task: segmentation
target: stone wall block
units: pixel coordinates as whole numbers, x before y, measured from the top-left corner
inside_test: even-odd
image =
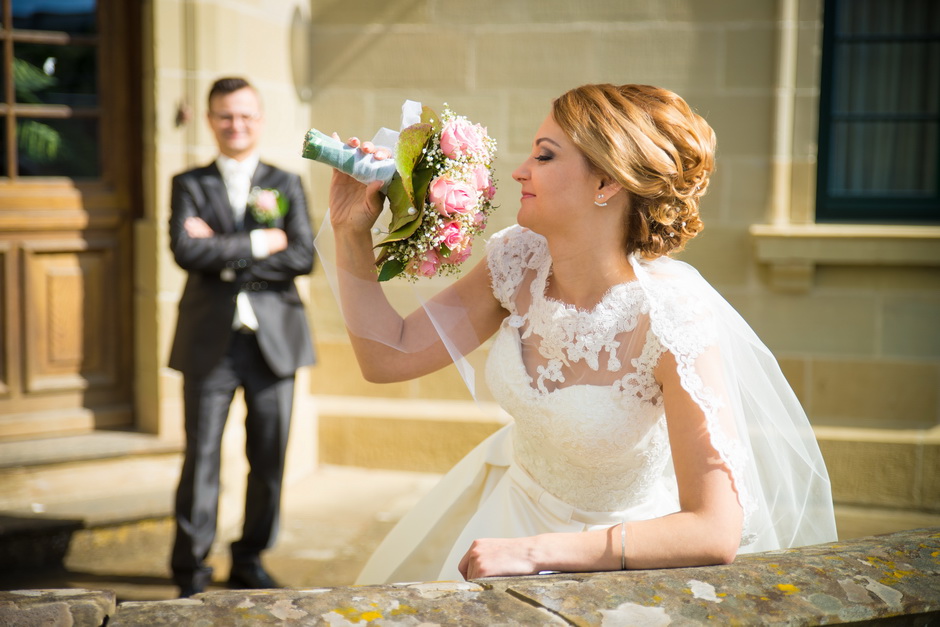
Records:
[[[556,95],[565,90],[596,79],[593,75],[590,51],[591,34],[583,30],[569,30],[534,32],[529,31],[482,33],[473,38],[473,52],[475,63],[473,80],[475,85],[486,85],[488,89],[554,89]]]
[[[812,401],[807,410],[819,423],[842,426],[865,427],[883,427],[897,429],[923,429],[937,425],[937,409],[940,404],[940,392],[937,385],[940,373],[937,366],[931,363],[858,361],[844,360],[836,361],[814,360],[811,394]]]
[[[431,8],[432,0],[359,0],[352,2],[345,0],[311,0],[310,4],[313,24],[322,25],[367,25],[397,23],[404,24],[427,24],[434,13]]]
[[[729,29],[725,35],[725,50],[723,70],[724,83],[728,88],[761,89],[772,89],[776,80],[776,28],[770,24],[766,26],[749,25],[741,28]]]
[[[314,91],[327,87],[361,88],[366,85],[371,89],[399,88],[403,85],[460,92],[466,89],[469,68],[467,58],[468,34],[452,29],[436,29],[432,31],[408,31],[392,30],[315,28],[312,35],[311,53],[314,67]],[[441,58],[442,62],[428,64],[430,57]]]
[[[675,91],[687,99],[692,89],[713,91],[719,85],[722,72],[722,36],[720,32],[679,23],[665,25],[657,24],[631,25],[602,31],[585,38],[591,42],[594,58],[594,79],[582,72],[582,83],[594,80],[605,82],[650,84]],[[688,101],[694,110],[698,108],[693,101]]]
[[[937,325],[940,320],[940,293],[924,294],[886,297],[883,312],[882,350],[891,355],[936,360],[940,354],[940,332]],[[934,399],[936,402],[936,387],[934,387]]]
[[[865,440],[854,441],[846,439],[820,439],[819,444],[830,476],[834,502],[856,505],[875,505],[882,507],[915,508],[920,507],[915,481],[919,474],[916,462],[922,451],[916,442],[884,442]]]
[[[723,157],[730,155],[767,158],[772,153],[773,99],[770,90],[766,94],[748,95],[741,94],[713,95],[704,92],[687,94],[680,90],[679,93],[687,100],[694,110],[705,118],[713,128],[717,134],[718,168],[720,169]]]

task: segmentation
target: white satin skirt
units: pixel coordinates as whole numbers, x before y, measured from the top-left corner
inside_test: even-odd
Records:
[[[513,462],[512,449],[513,424],[510,423],[486,439],[449,471],[441,480],[392,530],[370,558],[356,581],[357,585],[426,581],[462,581],[457,566],[475,539],[523,537],[552,532],[576,532],[610,527],[624,521],[648,520],[679,510],[675,491],[664,486],[655,497],[616,512],[592,512],[573,507],[547,492],[523,469]]]

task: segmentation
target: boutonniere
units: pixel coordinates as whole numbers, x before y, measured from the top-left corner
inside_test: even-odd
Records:
[[[275,189],[263,189],[259,187],[254,187],[250,192],[248,199],[248,207],[255,221],[263,225],[269,226],[273,225],[276,219],[286,214],[288,210],[289,204],[288,199]]]

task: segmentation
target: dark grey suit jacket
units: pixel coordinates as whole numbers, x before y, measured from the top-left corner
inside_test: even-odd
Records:
[[[238,291],[246,291],[259,324],[257,339],[268,365],[278,376],[290,376],[297,368],[315,363],[312,341],[303,306],[294,282],[294,277],[311,272],[314,257],[312,229],[300,177],[260,162],[252,179],[252,186],[277,190],[289,200],[288,212],[272,225],[285,230],[288,240],[288,248],[259,261],[252,258],[249,231],[261,227],[246,209],[244,224],[237,227],[220,171],[214,163],[176,175],[172,182],[170,244],[177,264],[189,273],[179,305],[179,317],[168,366],[190,376],[206,375],[223,357],[231,336]],[[209,238],[190,238],[183,227],[185,220],[193,216],[202,218],[216,234]]]

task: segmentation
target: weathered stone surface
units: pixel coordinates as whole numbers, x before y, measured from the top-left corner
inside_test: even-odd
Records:
[[[491,591],[473,583],[461,582],[437,582],[384,586],[371,586],[305,590],[227,591],[197,595],[191,599],[145,603],[123,603],[108,627],[127,627],[143,625],[225,625],[233,627],[261,625],[328,625],[335,627],[358,625],[481,625],[565,625],[563,621],[543,609],[532,606],[504,593]]]
[[[940,621],[940,529],[910,531],[865,539],[742,556],[729,566],[551,576],[546,578],[508,578],[492,581],[493,590],[501,589],[557,613],[571,623],[580,625],[637,624],[652,625],[743,624],[754,625],[810,625],[877,620],[898,616],[928,615]]]
[[[100,627],[107,624],[108,618],[115,614],[116,604],[115,592],[109,591],[99,591],[76,589],[64,589],[60,590],[32,590],[0,591],[0,627],[33,627],[38,625],[88,627]]]
[[[940,528],[928,528],[808,547],[741,556],[730,566],[483,579],[473,582],[440,582],[374,586],[210,592],[183,600],[122,603],[114,610],[114,594],[72,590],[0,592],[0,625],[74,624],[117,627],[196,625],[256,626],[277,625],[381,626],[456,625],[568,625],[613,627],[631,625],[780,625],[795,626],[832,624],[925,625],[940,622]]]

